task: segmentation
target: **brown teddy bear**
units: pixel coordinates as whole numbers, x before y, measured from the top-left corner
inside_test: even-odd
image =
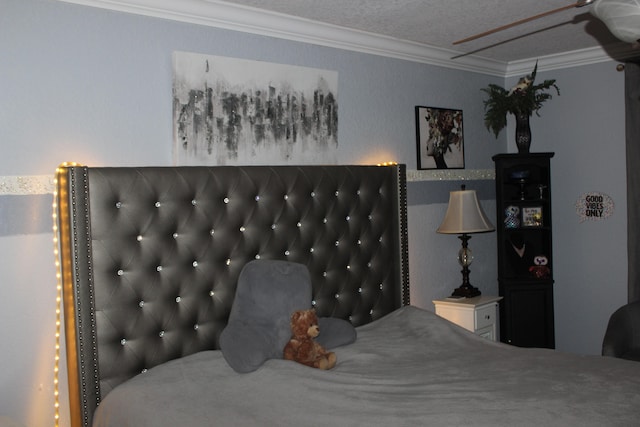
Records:
[[[295,361],[304,365],[320,369],[327,370],[334,367],[337,359],[335,353],[326,351],[321,345],[314,341],[314,338],[318,336],[320,332],[318,324],[318,319],[314,309],[295,311],[291,316],[290,322],[292,333],[292,337],[286,345],[284,349],[284,359]]]

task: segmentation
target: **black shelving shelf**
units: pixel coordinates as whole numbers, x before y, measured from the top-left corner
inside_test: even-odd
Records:
[[[493,157],[495,164],[497,246],[499,294],[503,297],[500,306],[501,341],[517,346],[555,348],[553,301],[553,276],[551,194],[550,161],[555,153],[530,153],[526,154],[500,154]]]

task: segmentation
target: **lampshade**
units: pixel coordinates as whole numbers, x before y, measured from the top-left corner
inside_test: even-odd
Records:
[[[475,190],[465,190],[463,185],[463,189],[458,191],[451,191],[448,207],[444,220],[436,231],[439,233],[448,234],[481,233],[494,230],[493,226],[487,217],[478,201]]]
[[[591,13],[598,18],[602,20],[612,34],[617,38],[625,42],[634,43],[640,41],[640,0],[596,0],[592,6]]]

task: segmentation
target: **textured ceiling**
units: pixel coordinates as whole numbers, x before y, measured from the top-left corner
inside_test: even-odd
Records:
[[[496,27],[554,9],[569,5],[571,1],[557,0],[228,0],[227,3],[251,7],[391,37],[455,51],[459,55],[473,55],[506,62],[528,59],[596,47],[607,47],[612,44],[619,44],[602,23],[589,13],[590,7],[573,8],[499,32],[477,40],[454,46],[453,42]]]

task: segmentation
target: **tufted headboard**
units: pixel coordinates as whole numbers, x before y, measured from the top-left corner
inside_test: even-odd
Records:
[[[57,177],[58,234],[72,421],[74,426],[90,426],[93,414],[102,397],[119,384],[153,366],[200,351],[218,349],[218,339],[226,323],[234,297],[237,278],[244,265],[254,259],[282,259],[305,264],[311,273],[314,305],[319,315],[348,319],[358,327],[409,303],[405,166],[391,166],[272,166],[172,167],[61,167]]]

